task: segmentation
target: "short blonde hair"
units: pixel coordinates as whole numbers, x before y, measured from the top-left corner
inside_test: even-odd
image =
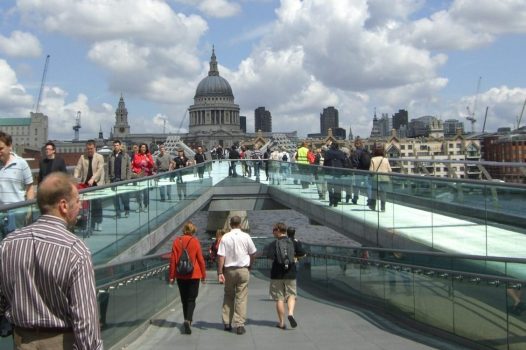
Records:
[[[188,235],[193,235],[196,233],[197,229],[195,225],[190,221],[189,221],[184,225],[183,230],[183,234]]]

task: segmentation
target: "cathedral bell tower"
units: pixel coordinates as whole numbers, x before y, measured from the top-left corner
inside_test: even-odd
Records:
[[[130,127],[128,123],[128,112],[125,106],[125,104],[122,94],[121,96],[115,114],[115,119],[116,117],[115,124],[113,130],[112,137],[114,138],[123,139],[127,137],[130,133]]]

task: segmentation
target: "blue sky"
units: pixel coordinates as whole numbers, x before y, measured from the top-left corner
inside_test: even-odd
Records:
[[[253,110],[263,105],[273,114],[273,131],[298,131],[299,136],[319,131],[319,114],[326,106],[334,106],[340,110],[340,126],[366,138],[371,130],[373,110],[391,115],[400,109],[408,109],[410,118],[432,114],[444,120],[453,118],[463,120],[468,131],[466,106],[477,105],[475,129],[481,131],[485,106],[489,107],[486,131],[493,131],[502,126],[513,127],[526,97],[526,66],[524,62],[526,47],[526,2],[522,0],[433,0],[69,0],[3,0],[0,4],[0,117],[26,117],[34,109],[46,55],[51,55],[41,110],[50,117],[50,137],[54,139],[72,139],[76,111],[82,111],[81,138],[96,137],[100,127],[108,137],[120,94],[124,95],[133,132],[162,132],[166,120],[166,131],[178,132],[186,110],[192,103],[197,84],[207,74],[212,44],[216,49],[220,74],[230,82],[242,115],[247,115],[248,131],[253,131]],[[475,91],[480,76],[481,81],[479,94]],[[188,125],[186,119],[182,124],[184,132]]]

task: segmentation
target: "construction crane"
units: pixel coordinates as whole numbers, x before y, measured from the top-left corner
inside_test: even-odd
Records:
[[[74,141],[79,141],[79,131],[81,127],[81,111],[77,111],[77,114],[75,120],[75,124],[73,127],[74,133],[75,131],[74,137]]]
[[[521,112],[519,116],[517,116],[517,129],[521,128],[520,127],[520,124],[522,120],[523,115],[525,110],[526,104],[526,98],[523,104]]]
[[[188,110],[186,110],[184,115],[178,128],[178,133],[181,133],[181,130],[183,126],[184,121],[186,120],[186,115],[187,117]]]
[[[35,109],[35,113],[38,113],[39,111],[41,101],[47,73],[49,61],[50,59],[50,55],[48,54],[46,58],[44,68],[40,86],[40,88],[39,92]]]
[[[465,118],[471,122],[471,130],[473,134],[475,131],[475,124],[476,120],[475,116],[478,99],[478,97],[480,89],[481,81],[482,77],[479,77],[474,101],[472,110],[470,110],[469,106],[466,107],[468,114],[469,115]]]
[[[486,109],[484,119],[482,131],[483,134],[485,131],[486,122],[488,113],[489,106],[487,106]]]

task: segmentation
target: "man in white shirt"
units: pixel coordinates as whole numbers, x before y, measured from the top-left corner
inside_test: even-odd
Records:
[[[254,263],[256,248],[249,234],[245,233],[240,228],[242,219],[238,216],[232,216],[230,220],[231,231],[225,234],[222,238],[217,252],[218,258],[218,277],[219,283],[224,284],[224,297],[222,311],[222,318],[225,331],[232,331],[232,324],[236,328],[236,332],[239,336],[246,332],[244,326],[246,319],[246,314],[248,294],[248,286],[251,267]]]
[[[16,155],[12,150],[12,136],[0,130],[0,205],[20,202],[26,200],[30,200],[35,197],[32,174],[28,164],[24,159]],[[10,210],[5,217],[0,217],[0,230],[3,237],[17,228],[31,221],[31,213],[20,212],[16,214],[16,210]]]

